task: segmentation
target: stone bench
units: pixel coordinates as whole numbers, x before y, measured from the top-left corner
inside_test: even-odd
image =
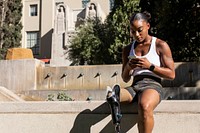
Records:
[[[112,123],[108,104],[103,101],[58,101],[48,102],[45,101],[41,102],[0,102],[0,126],[1,132],[10,133],[72,133],[114,133],[114,127]],[[152,133],[199,133],[200,129],[200,100],[179,100],[167,101],[163,100],[160,104],[155,110],[155,127]],[[122,133],[138,133],[137,128],[137,108],[136,104],[131,105],[123,104],[122,107],[123,118],[121,123]]]

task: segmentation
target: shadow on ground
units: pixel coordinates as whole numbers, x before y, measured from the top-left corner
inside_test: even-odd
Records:
[[[105,118],[110,115],[110,110],[108,105],[106,102],[104,103],[93,110],[87,109],[78,114],[75,120],[73,127],[70,132],[71,133],[81,133],[79,132],[86,133],[91,133],[91,127],[93,126],[104,119]],[[137,122],[137,113],[133,113],[134,107],[135,106],[134,104],[132,105],[122,104],[121,108],[122,110],[122,114],[123,116],[121,122],[121,132],[124,133],[125,133],[131,129]],[[99,132],[102,133],[115,133],[114,126],[112,123],[111,116],[110,117],[110,121],[106,124],[107,125],[101,128],[103,129]]]

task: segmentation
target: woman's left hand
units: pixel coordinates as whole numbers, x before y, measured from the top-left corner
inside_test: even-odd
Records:
[[[137,67],[139,67],[145,69],[149,69],[151,65],[151,63],[149,62],[147,58],[137,58],[136,57],[135,62],[137,62]]]

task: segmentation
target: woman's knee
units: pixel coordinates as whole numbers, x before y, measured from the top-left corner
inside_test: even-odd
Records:
[[[148,110],[150,109],[150,104],[146,102],[139,102],[138,105],[140,110],[145,110],[143,111]]]
[[[138,110],[141,114],[146,115],[153,115],[153,106],[148,102],[139,102],[138,105]]]
[[[157,91],[151,89],[147,89],[149,90],[145,90],[142,94],[140,94],[138,102],[138,104],[140,111],[145,112],[147,112],[152,113],[155,108],[159,103],[159,93],[158,95]]]

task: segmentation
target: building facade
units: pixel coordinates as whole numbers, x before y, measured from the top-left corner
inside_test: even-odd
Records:
[[[104,21],[107,15],[109,14],[112,2],[108,0],[23,0],[23,13],[22,22],[23,26],[22,33],[22,48],[28,48],[32,49],[35,58],[42,59],[50,59],[54,58],[55,61],[61,57],[57,57],[56,51],[63,54],[66,50],[65,47],[69,44],[67,40],[71,35],[75,33],[75,29],[79,24],[79,19],[85,19],[89,16],[95,15],[99,17]],[[57,48],[57,45],[62,45],[61,48]],[[65,62],[64,64],[69,64],[69,62]],[[54,57],[51,56],[55,55]],[[58,55],[61,56],[63,55]]]

